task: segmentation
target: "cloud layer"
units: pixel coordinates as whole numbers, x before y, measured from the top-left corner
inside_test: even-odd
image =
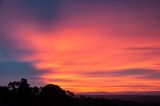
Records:
[[[112,92],[119,91],[139,91],[158,90],[160,81],[160,69],[159,61],[160,59],[160,35],[160,18],[159,7],[160,3],[159,0],[101,0],[44,0],[15,0],[13,1],[9,0],[1,1],[0,8],[0,13],[4,15],[0,15],[0,77],[3,84],[7,81],[17,79],[20,77],[34,78],[36,80],[31,80],[32,84],[39,85],[46,83],[55,83],[67,89],[78,92],[91,92],[108,91]]]

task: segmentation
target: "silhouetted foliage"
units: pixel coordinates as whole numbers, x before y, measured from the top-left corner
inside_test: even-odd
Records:
[[[58,86],[57,85],[49,84],[44,87],[42,87],[41,91],[41,95],[47,97],[57,97],[55,98],[59,97],[66,96],[66,92]]]
[[[32,86],[31,91],[34,96],[39,96],[40,95],[40,91],[38,87],[33,87]]]
[[[94,98],[83,96],[78,97],[74,95],[75,94],[67,90],[63,90],[62,88],[58,86],[53,84],[49,84],[43,87],[37,88],[39,87],[30,87],[30,84],[28,84],[27,80],[22,78],[21,81],[17,81],[11,82],[7,85],[9,86],[3,86],[5,87],[0,86],[0,106],[160,106],[160,102],[156,103],[139,103],[133,102],[134,100],[132,102],[130,101],[116,100],[112,100],[101,98]]]

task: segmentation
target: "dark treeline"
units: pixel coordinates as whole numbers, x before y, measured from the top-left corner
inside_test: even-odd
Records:
[[[148,103],[139,103],[127,101],[117,100],[111,100],[100,98],[94,98],[82,96],[78,97],[75,97],[73,93],[69,91],[61,89],[59,86],[51,84],[49,84],[43,87],[37,88],[39,87],[31,87],[28,83],[26,79],[21,79],[21,81],[17,81],[11,82],[7,85],[9,86],[0,86],[0,106],[160,106],[160,104]]]

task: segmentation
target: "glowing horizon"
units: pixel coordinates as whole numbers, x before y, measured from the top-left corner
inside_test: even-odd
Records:
[[[3,22],[2,28],[3,30],[0,36],[0,41],[4,42],[5,46],[0,46],[0,50],[8,49],[10,53],[8,59],[0,55],[0,62],[8,61],[28,63],[35,74],[29,73],[28,76],[32,76],[38,81],[32,83],[36,85],[40,82],[44,84],[51,83],[59,85],[63,88],[76,92],[111,92],[134,91],[156,91],[160,89],[160,26],[160,20],[156,17],[160,16],[159,11],[158,2],[157,0],[153,0],[153,2],[146,2],[143,0],[140,2],[132,0],[126,2],[126,0],[112,2],[111,0],[91,2],[79,1],[75,2],[71,1],[66,2],[62,0],[59,2],[53,1],[54,6],[49,2],[42,1],[34,3],[30,0],[29,2],[17,0],[17,2],[6,0],[1,7],[2,8],[3,18],[0,18],[0,22]],[[14,78],[18,76],[15,74]],[[9,47],[5,45],[9,45]]]

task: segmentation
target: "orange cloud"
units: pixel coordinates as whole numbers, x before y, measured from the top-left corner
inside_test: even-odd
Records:
[[[23,42],[26,47],[34,51],[34,54],[22,58],[22,60],[31,61],[35,61],[34,66],[38,69],[46,69],[50,70],[50,72],[37,77],[41,78],[43,82],[48,83],[54,83],[60,85],[65,88],[78,92],[107,91],[113,92],[116,91],[133,91],[156,90],[156,86],[144,88],[145,87],[130,87],[130,84],[142,84],[149,85],[148,81],[153,84],[160,81],[158,80],[143,79],[129,76],[114,76],[110,77],[108,76],[104,77],[103,75],[98,77],[92,76],[87,76],[80,74],[87,72],[97,72],[101,71],[108,72],[112,72],[125,69],[138,68],[149,68],[160,69],[153,66],[158,62],[157,56],[153,56],[149,53],[153,50],[141,50],[143,51],[135,50],[135,51],[127,49],[134,47],[140,48],[147,45],[154,46],[159,43],[154,40],[154,42],[147,38],[128,38],[122,39],[118,37],[114,37],[113,35],[108,35],[104,36],[104,34],[98,36],[95,29],[93,32],[97,34],[92,33],[86,29],[77,27],[73,28],[69,26],[64,27],[60,28],[55,31],[44,32],[34,28],[35,27],[31,27],[23,28],[22,26],[19,28],[23,30],[17,32],[17,34],[22,35],[20,38],[19,36],[16,38]],[[117,80],[113,83],[112,80]],[[127,86],[120,86],[125,85]]]
[[[144,78],[137,75],[131,76],[127,74],[126,76],[122,75],[112,76],[105,75],[94,76],[90,76],[86,73],[107,72],[118,72],[122,70],[133,69],[152,69],[152,71],[156,71],[160,69],[159,64],[160,57],[159,56],[160,52],[159,48],[160,46],[159,37],[155,36],[160,34],[159,30],[153,29],[148,30],[148,26],[150,26],[150,24],[154,24],[154,22],[148,22],[148,18],[146,19],[147,16],[150,16],[150,12],[146,14],[144,11],[143,15],[146,16],[141,18],[138,16],[142,13],[134,10],[122,9],[120,13],[116,10],[110,7],[110,9],[102,5],[102,7],[98,5],[94,6],[90,6],[82,4],[71,7],[68,9],[64,10],[63,19],[60,18],[56,25],[52,25],[49,30],[45,30],[39,26],[35,21],[27,21],[14,23],[14,28],[11,24],[13,30],[9,32],[18,36],[13,37],[19,42],[19,46],[27,49],[33,51],[33,54],[28,55],[21,58],[20,59],[24,61],[31,61],[36,69],[46,69],[50,71],[37,77],[41,79],[46,83],[54,83],[59,85],[70,90],[78,92],[85,92],[108,91],[112,92],[121,91],[141,91],[156,90],[160,87],[158,84],[160,80],[158,79],[152,79],[148,77]],[[85,12],[81,12],[81,5],[84,5],[83,8]],[[136,85],[144,85],[143,87],[135,86]],[[133,15],[132,13],[136,13],[137,15]],[[145,19],[144,22],[141,20]],[[86,7],[88,9],[85,11]]]

